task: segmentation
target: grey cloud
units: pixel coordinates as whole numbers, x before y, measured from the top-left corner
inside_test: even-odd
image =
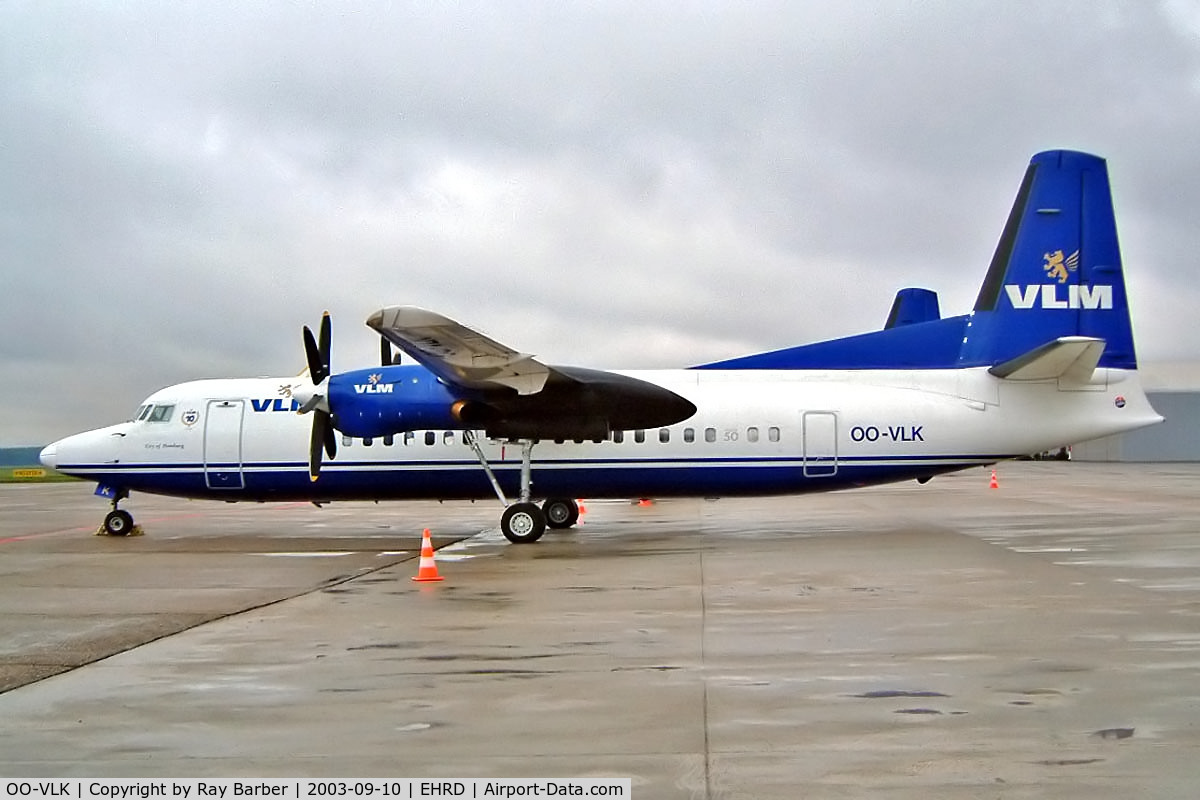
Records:
[[[0,296],[0,369],[9,388],[0,400],[0,445],[40,441],[120,418],[154,388],[189,377],[293,372],[302,363],[298,328],[328,308],[335,314],[335,359],[342,367],[370,363],[376,344],[360,322],[380,304],[429,305],[551,361],[634,367],[688,364],[878,327],[900,285],[939,289],[946,314],[968,309],[1029,155],[1048,146],[1088,149],[1110,158],[1143,357],[1194,358],[1200,345],[1192,324],[1200,164],[1191,140],[1200,122],[1200,26],[1182,5],[1056,2],[1032,4],[757,4],[741,6],[487,4],[442,6],[243,4],[18,4],[1,11],[0,228],[6,290]],[[46,385],[86,385],[68,400],[50,401]]]

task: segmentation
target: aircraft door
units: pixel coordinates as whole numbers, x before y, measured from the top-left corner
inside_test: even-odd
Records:
[[[242,466],[242,437],[244,400],[210,400],[207,405],[204,432],[204,465],[207,487],[213,489],[244,489]]]
[[[837,416],[835,412],[812,411],[803,413],[804,465],[803,469],[805,477],[829,477],[835,475],[838,467],[837,450]]]

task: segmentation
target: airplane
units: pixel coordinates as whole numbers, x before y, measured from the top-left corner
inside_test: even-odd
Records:
[[[498,498],[504,507],[499,530],[514,544],[535,542],[549,529],[569,528],[579,520],[576,498],[763,496],[834,490],[931,477],[1132,430],[1162,421],[1144,395],[1138,372],[1106,162],[1095,155],[1059,149],[1032,156],[971,313],[942,319],[935,292],[908,288],[898,294],[883,330],[672,370],[608,371],[549,365],[430,310],[406,306],[383,307],[365,322],[381,335],[380,365],[336,374],[330,367],[331,324],[327,312],[316,334],[303,327],[308,377],[202,380],[166,387],[142,401],[133,420],[60,439],[41,451],[41,462],[61,472],[98,482],[96,493],[112,501],[102,527],[113,536],[130,533],[134,518],[118,504],[133,492],[233,501],[309,501]],[[417,362],[402,364],[393,347]]]

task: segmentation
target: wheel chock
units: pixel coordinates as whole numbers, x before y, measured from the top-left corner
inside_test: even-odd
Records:
[[[104,525],[102,523],[93,535],[121,539],[145,535],[145,532],[139,524],[134,524],[127,534],[119,535],[109,534]]]

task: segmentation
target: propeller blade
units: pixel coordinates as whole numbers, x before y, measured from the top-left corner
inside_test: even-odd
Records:
[[[330,417],[327,413],[322,412],[317,415],[324,418],[325,422],[323,426],[323,431],[324,439],[323,443],[326,454],[330,459],[334,459],[337,453],[336,438]]]
[[[322,448],[328,437],[327,431],[332,434],[328,427],[328,415],[319,412],[314,414],[309,453],[309,469],[310,481],[315,482],[319,477],[322,458]]]
[[[322,317],[319,334],[319,350],[323,371],[323,376],[328,376],[331,372],[331,320],[329,312],[325,311]]]
[[[311,331],[308,326],[304,326],[303,331],[303,338],[308,368],[311,380],[314,384],[318,384],[326,377],[323,373],[321,360],[316,341]]]
[[[320,328],[319,339],[315,337],[308,326],[303,327],[303,338],[307,363],[311,380],[314,384],[320,384],[330,373],[330,345],[331,339],[330,316],[327,310],[323,315]]]

